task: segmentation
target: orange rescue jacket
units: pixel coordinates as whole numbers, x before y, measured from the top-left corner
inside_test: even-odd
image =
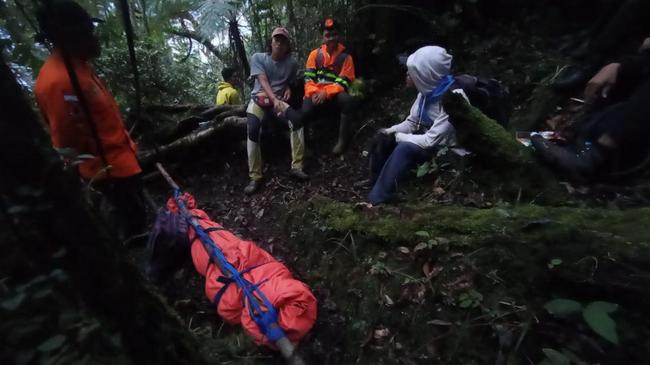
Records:
[[[79,174],[86,179],[108,176],[102,170],[105,166],[88,120],[85,116],[71,82],[63,60],[59,52],[55,50],[42,67],[36,80],[35,91],[36,100],[47,125],[49,126],[52,143],[55,148],[72,148],[79,154],[90,154],[96,157],[79,164]],[[136,154],[136,146],[126,130],[117,105],[112,95],[98,78],[89,63],[73,60],[73,65],[99,138],[106,161],[111,167],[108,172],[109,177],[128,177],[142,172]]]
[[[305,78],[305,98],[309,98],[313,95],[321,91],[325,91],[329,100],[337,94],[346,90],[355,77],[354,64],[351,56],[344,52],[345,48],[340,42],[335,51],[330,55],[325,44],[310,53],[306,63]]]

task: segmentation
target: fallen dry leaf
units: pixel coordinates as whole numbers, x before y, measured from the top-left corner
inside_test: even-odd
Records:
[[[451,326],[452,324],[452,323],[447,321],[435,319],[436,320],[427,321],[426,323],[431,325],[444,326]]]

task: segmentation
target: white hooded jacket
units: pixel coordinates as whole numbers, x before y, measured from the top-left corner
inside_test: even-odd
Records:
[[[409,76],[414,83],[419,93],[410,110],[409,116],[401,123],[394,125],[385,131],[389,133],[395,133],[396,142],[409,142],[424,148],[428,148],[436,146],[446,146],[453,147],[457,146],[454,127],[449,122],[449,116],[443,109],[440,101],[425,105],[426,110],[420,111],[420,102],[422,98],[436,88],[444,77],[450,74],[452,58],[444,48],[436,46],[426,46],[419,49],[407,58],[407,67]],[[421,113],[426,113],[433,123],[427,131],[421,119]],[[462,95],[467,101],[467,98],[461,88],[452,91]]]

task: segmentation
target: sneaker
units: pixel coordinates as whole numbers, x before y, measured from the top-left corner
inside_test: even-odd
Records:
[[[244,193],[247,195],[251,195],[259,191],[262,186],[262,181],[263,180],[260,179],[256,180],[251,180],[248,185],[244,188]]]
[[[583,87],[597,72],[599,68],[595,65],[585,65],[567,69],[561,73],[554,81],[552,85],[553,88],[558,91],[571,91]]]
[[[309,175],[308,175],[301,169],[292,169],[289,171],[289,175],[294,178],[298,180],[303,181],[309,180]]]
[[[531,136],[531,143],[534,148],[536,155],[540,157],[542,161],[559,170],[573,179],[579,181],[584,181],[592,179],[603,164],[604,158],[600,149],[589,142],[583,143],[577,151],[567,147],[558,146],[538,135]]]

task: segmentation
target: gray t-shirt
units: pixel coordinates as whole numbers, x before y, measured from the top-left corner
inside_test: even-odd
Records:
[[[256,76],[262,73],[265,73],[273,90],[276,95],[281,94],[288,85],[296,79],[298,65],[291,55],[281,61],[274,61],[269,53],[256,53],[251,57],[250,76],[256,78],[252,92],[252,97],[262,90],[260,82]]]

